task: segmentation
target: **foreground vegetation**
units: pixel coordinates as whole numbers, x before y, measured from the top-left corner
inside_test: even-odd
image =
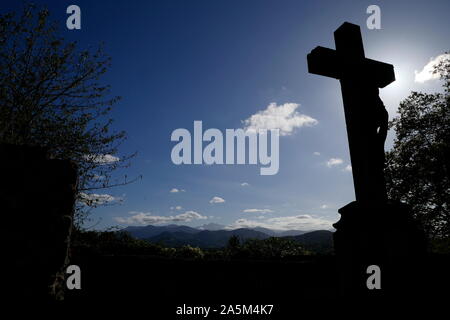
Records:
[[[328,255],[332,255],[333,251],[314,250],[314,248],[306,248],[294,240],[289,238],[283,238],[273,237],[261,240],[257,239],[249,239],[245,241],[241,241],[238,237],[234,236],[230,238],[226,247],[220,248],[211,248],[205,249],[188,245],[174,248],[157,243],[153,243],[143,240],[134,238],[125,232],[111,231],[81,231],[77,230],[73,235],[72,246],[72,255],[77,256],[81,255],[85,256],[96,255],[152,256],[156,258],[169,259],[205,260],[303,260],[308,257]],[[437,239],[429,241],[429,252],[435,254],[450,254],[448,238],[444,239]]]
[[[223,248],[203,249],[187,245],[176,248],[168,247],[161,244],[152,243],[131,237],[128,233],[122,232],[106,231],[102,232],[96,231],[76,231],[73,237],[72,250],[72,255],[143,255],[167,258],[197,260],[201,259],[210,260],[231,260],[235,259],[274,260],[293,260],[302,258],[315,254],[291,239],[273,237],[262,240],[252,239],[241,241],[238,237],[234,236],[229,239],[227,246]]]

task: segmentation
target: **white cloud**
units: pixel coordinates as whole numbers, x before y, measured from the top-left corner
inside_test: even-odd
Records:
[[[81,192],[80,195],[81,201],[89,205],[101,205],[117,201],[123,201],[123,197],[115,197],[111,195],[107,194],[98,194],[94,193],[88,194]]]
[[[352,167],[349,163],[343,170],[344,171],[351,172],[352,171]]]
[[[249,183],[245,182],[241,183],[241,186],[249,186]]]
[[[320,207],[321,209],[325,209],[329,208],[329,206],[325,204]]]
[[[233,230],[231,229],[260,227],[283,231],[288,230],[299,230],[306,231],[323,229],[327,230],[332,229],[332,223],[334,222],[321,218],[313,217],[309,215],[303,214],[304,215],[289,216],[272,218],[264,219],[253,220],[247,219],[238,219],[232,224],[226,227],[226,229]]]
[[[331,158],[327,161],[326,165],[329,167],[337,166],[342,164],[343,162],[343,160],[339,158]]]
[[[273,211],[269,209],[246,209],[242,211],[245,213],[272,213]]]
[[[109,154],[89,154],[84,156],[85,160],[89,161],[90,162],[103,165],[107,164],[111,164],[120,161],[120,158]]]
[[[257,132],[262,129],[280,129],[280,135],[282,136],[291,135],[295,129],[305,126],[312,126],[318,124],[317,120],[309,116],[297,112],[296,110],[299,106],[299,104],[293,103],[287,103],[278,106],[276,103],[272,103],[264,110],[258,111],[257,113],[252,115],[247,119],[243,121],[245,130]]]
[[[170,210],[174,211],[172,210],[177,210],[178,211],[184,209],[180,206],[172,206],[171,205]]]
[[[187,211],[183,213],[173,216],[155,216],[150,213],[138,212],[129,212],[133,215],[130,217],[114,217],[115,221],[123,224],[134,225],[144,225],[164,223],[181,222],[189,222],[195,220],[207,219],[207,217],[200,214],[194,211]]]
[[[313,152],[313,155],[318,156],[320,156],[320,152]]]
[[[415,82],[423,83],[430,80],[439,79],[440,76],[439,73],[433,73],[434,69],[434,67],[442,61],[446,59],[450,59],[450,54],[442,54],[434,58],[431,58],[429,62],[423,67],[422,71],[418,72],[419,71],[415,70]]]
[[[173,188],[168,192],[172,193],[176,193],[184,191],[185,190],[181,190],[176,188]]]
[[[219,203],[223,203],[226,201],[222,198],[217,196],[215,196],[208,202],[212,204]]]

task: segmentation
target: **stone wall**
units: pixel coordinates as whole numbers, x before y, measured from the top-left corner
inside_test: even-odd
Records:
[[[0,181],[0,211],[2,215],[4,240],[6,255],[7,275],[6,280],[8,297],[13,300],[59,300],[64,298],[65,277],[65,269],[69,261],[69,249],[77,182],[77,170],[75,164],[69,161],[50,159],[44,149],[36,147],[8,145],[0,145],[0,166],[2,173]]]

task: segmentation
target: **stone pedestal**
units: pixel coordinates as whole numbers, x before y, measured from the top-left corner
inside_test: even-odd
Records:
[[[381,205],[364,205],[355,201],[338,210],[342,218],[333,226],[337,229],[334,235],[334,245],[337,258],[340,278],[340,291],[342,295],[363,297],[368,296],[393,296],[399,294],[412,294],[421,287],[420,278],[422,271],[422,264],[426,250],[426,243],[424,234],[412,217],[411,212],[408,206],[399,202],[390,201]],[[366,282],[369,276],[366,269],[371,265],[377,265],[381,271],[381,289],[368,289]]]
[[[2,170],[2,178],[0,182],[0,209],[2,213],[6,250],[4,254],[7,268],[5,286],[6,295],[12,300],[19,301],[37,301],[63,299],[65,283],[65,269],[69,261],[69,248],[77,182],[77,169],[74,163],[63,160],[49,159],[45,150],[37,147],[9,145],[0,145],[0,166]]]

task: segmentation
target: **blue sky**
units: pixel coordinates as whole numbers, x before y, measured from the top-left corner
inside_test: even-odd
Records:
[[[450,2],[446,1],[127,1],[77,1],[34,1],[49,6],[52,18],[60,21],[63,35],[69,40],[77,40],[82,49],[104,41],[106,51],[113,59],[112,67],[103,80],[112,86],[112,92],[123,97],[113,112],[114,128],[127,130],[129,139],[122,147],[121,154],[139,151],[130,168],[125,173],[131,177],[143,174],[142,180],[120,188],[98,191],[124,200],[119,204],[95,209],[87,226],[95,225],[101,229],[109,226],[145,223],[177,223],[195,226],[211,222],[235,227],[256,225],[284,229],[326,229],[339,218],[336,210],[354,199],[351,171],[345,169],[350,162],[339,83],[333,79],[307,74],[306,55],[317,45],[334,48],[333,31],[345,21],[361,25],[367,57],[394,64],[397,81],[381,91],[381,96],[390,114],[394,116],[400,100],[412,90],[435,91],[440,87],[438,81],[415,82],[415,70],[421,71],[428,62],[450,48],[448,39]],[[204,128],[230,129],[243,127],[243,121],[266,109],[271,102],[281,106],[291,102],[299,105],[292,117],[306,115],[318,121],[315,125],[293,127],[291,133],[280,137],[280,168],[277,175],[261,177],[258,165],[173,165],[170,156],[174,143],[169,140],[172,130],[185,127],[192,132],[194,120],[202,120]],[[82,29],[71,31],[65,29],[66,9],[69,4],[79,5],[82,13]],[[369,30],[366,26],[366,7],[375,3],[381,7],[381,30]],[[2,13],[17,8],[18,3],[2,4]],[[392,134],[388,137],[387,148],[392,145]],[[215,196],[225,201],[212,201]]]

